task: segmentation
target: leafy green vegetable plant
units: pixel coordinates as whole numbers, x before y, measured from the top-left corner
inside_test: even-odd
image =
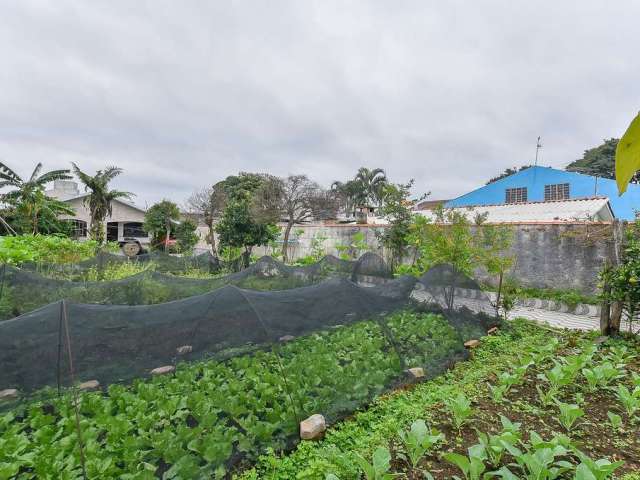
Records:
[[[466,480],[480,480],[486,469],[484,462],[486,459],[486,453],[483,446],[478,444],[468,448],[468,457],[457,453],[447,453],[442,456],[448,462],[458,467],[462,472]],[[460,478],[454,475],[454,478],[458,479]]]
[[[613,430],[616,431],[620,430],[622,426],[622,417],[614,412],[608,411],[607,414],[610,424]]]
[[[556,401],[560,414],[558,420],[561,425],[568,431],[570,432],[575,424],[576,421],[585,414],[584,410],[575,404],[569,404],[558,401]]]
[[[459,392],[451,401],[448,408],[453,418],[453,423],[459,431],[471,416],[473,412],[471,406],[471,402],[463,393]]]
[[[575,480],[605,480],[611,477],[616,470],[624,464],[624,461],[613,462],[613,463],[606,459],[593,460],[585,454],[576,449],[574,452],[581,462],[576,468],[575,475]]]
[[[424,420],[416,420],[411,426],[409,431],[399,431],[399,436],[403,445],[403,449],[406,453],[405,457],[412,468],[416,468],[421,458],[435,446],[444,440],[444,435],[437,430],[428,426]]]
[[[371,463],[363,457],[359,455],[356,455],[356,460],[360,467],[362,469],[367,480],[390,480],[394,478],[393,474],[389,473],[391,459],[391,455],[388,449],[384,447],[378,447],[373,454]]]
[[[616,397],[622,405],[624,409],[630,418],[634,416],[637,411],[640,410],[640,387],[636,387],[631,391],[624,385],[618,384],[616,391],[615,389]]]

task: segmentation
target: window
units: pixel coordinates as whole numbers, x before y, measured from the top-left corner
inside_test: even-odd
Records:
[[[87,237],[87,222],[81,220],[73,219],[70,220],[71,230],[71,237],[75,239]]]
[[[564,183],[562,184],[555,184],[545,185],[544,194],[544,200],[547,201],[565,200],[570,198],[569,189],[569,183]]]
[[[522,203],[527,202],[527,187],[518,187],[516,188],[509,188],[505,190],[506,196],[505,203],[509,204],[516,203]]]
[[[129,223],[124,223],[123,228],[123,237],[139,237],[143,238],[147,237],[147,233],[143,230],[143,224],[140,222],[127,222]]]

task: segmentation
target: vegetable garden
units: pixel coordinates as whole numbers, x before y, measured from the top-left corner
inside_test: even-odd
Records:
[[[353,263],[330,258],[305,267],[289,267],[266,257],[240,273],[199,278],[180,278],[179,261],[184,270],[206,265],[207,261],[156,257],[159,269],[146,268],[127,279],[78,281],[99,265],[103,273],[123,259],[110,256],[65,267],[76,279],[60,279],[62,270],[54,266],[21,269],[5,266],[2,305],[21,315],[0,322],[0,390],[7,393],[0,405],[0,479],[109,478],[133,479],[252,478],[384,479],[394,475],[409,479],[496,476],[504,478],[606,478],[615,472],[640,468],[633,456],[640,451],[637,436],[640,389],[637,343],[594,345],[591,339],[530,331],[531,346],[522,333],[529,327],[501,325],[502,334],[486,337],[489,328],[499,324],[493,305],[476,282],[444,264],[420,277],[389,278],[383,262],[370,253]],[[471,355],[464,342],[481,337],[487,346],[506,335],[522,335],[523,351],[484,379],[475,398],[449,378],[448,394],[407,421],[398,413],[395,430],[371,438],[378,442],[356,450],[367,430],[358,429],[320,462],[289,469],[302,452],[322,451],[325,441],[299,444],[299,422],[319,412],[338,432],[385,403],[428,387],[430,380]],[[614,451],[598,440],[613,437],[628,453],[605,461]],[[471,304],[459,289],[478,291]],[[381,284],[364,287],[354,282],[359,278]],[[425,301],[419,304],[413,300],[416,290]],[[471,363],[483,355],[481,346]]]

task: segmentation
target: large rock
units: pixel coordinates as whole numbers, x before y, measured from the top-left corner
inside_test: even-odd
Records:
[[[295,337],[291,335],[285,335],[279,338],[280,343],[281,342],[287,342],[291,341],[295,339]]]
[[[409,368],[407,371],[411,377],[415,378],[416,379],[425,377],[425,373],[423,368],[421,367],[412,367],[414,368]]]
[[[18,396],[18,390],[16,389],[5,389],[0,391],[0,400],[9,400],[16,399]]]
[[[326,429],[326,422],[324,416],[319,414],[315,414],[300,423],[300,435],[301,439],[306,440],[313,440],[318,439],[322,437]]]
[[[100,385],[100,383],[96,380],[89,380],[78,385],[78,389],[82,391],[91,391],[99,389]]]
[[[151,375],[157,376],[172,373],[176,370],[174,366],[161,366],[150,371]]]

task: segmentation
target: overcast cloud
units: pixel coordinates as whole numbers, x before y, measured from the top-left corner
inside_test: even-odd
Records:
[[[433,191],[432,198],[450,198],[478,186],[506,167],[533,162],[536,136],[543,135],[542,164],[561,168],[606,137],[619,136],[640,107],[640,1],[593,1],[330,1],[326,0],[258,1],[4,1],[0,3],[0,159],[25,176],[39,160],[49,169],[67,167],[72,160],[89,172],[112,164],[126,169],[116,186],[136,192],[140,206],[166,197],[181,203],[192,190],[239,171],[262,171],[276,174],[305,173],[324,184],[352,176],[359,166],[383,167],[394,182],[416,178],[416,191]]]

